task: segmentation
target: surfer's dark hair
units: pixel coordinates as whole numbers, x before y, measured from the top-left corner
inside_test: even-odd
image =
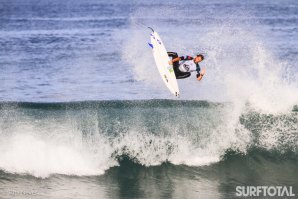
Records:
[[[197,57],[201,57],[201,60],[204,60],[204,56],[202,54],[198,54]]]

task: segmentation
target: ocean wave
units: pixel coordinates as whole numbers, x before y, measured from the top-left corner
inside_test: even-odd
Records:
[[[107,169],[121,164],[121,157],[126,157],[130,160],[146,167],[163,164],[167,162],[176,165],[184,165],[197,167],[216,164],[224,160],[232,154],[228,151],[234,151],[245,156],[251,156],[251,151],[259,149],[270,154],[274,152],[289,158],[291,153],[296,157],[297,153],[297,142],[298,116],[296,111],[285,112],[277,115],[260,113],[248,106],[241,116],[236,119],[232,111],[234,107],[232,103],[214,103],[206,101],[152,100],[141,100],[139,101],[100,101],[49,103],[15,102],[1,102],[0,107],[1,111],[0,122],[0,168],[8,173],[28,174],[40,177],[47,177],[53,174],[78,175],[103,175]]]

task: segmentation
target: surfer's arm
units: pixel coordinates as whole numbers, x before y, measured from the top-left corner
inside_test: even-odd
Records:
[[[202,80],[203,76],[202,74],[197,74],[197,80],[200,81]]]
[[[183,56],[183,60],[193,60],[193,57],[189,56],[185,56],[184,58]]]
[[[177,58],[180,58],[179,61],[182,60],[192,60],[194,58],[190,56],[182,56]]]
[[[200,81],[201,81],[206,71],[206,68],[203,68],[201,72],[197,74],[197,80]]]

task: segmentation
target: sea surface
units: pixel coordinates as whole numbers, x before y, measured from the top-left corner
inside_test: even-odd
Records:
[[[298,198],[298,2],[294,0],[211,1],[165,0],[143,1],[97,0],[0,0],[0,199],[27,198],[59,199],[66,198],[80,199],[99,198],[185,198],[221,199],[244,198],[236,195],[236,186],[290,186]],[[180,55],[205,54],[205,59],[201,64],[207,71],[202,81],[198,82],[193,74],[189,79],[178,80],[181,97],[172,96],[161,80],[152,55],[152,49],[148,46],[150,31],[147,26],[153,27],[160,35],[168,51],[176,51]]]

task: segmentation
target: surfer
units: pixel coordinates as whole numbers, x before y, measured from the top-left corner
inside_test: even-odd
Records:
[[[196,76],[198,81],[199,81],[203,78],[206,69],[204,68],[201,70],[199,63],[204,60],[204,56],[201,54],[196,55],[196,57],[194,58],[190,56],[180,56],[180,58],[176,52],[168,52],[168,56],[169,56],[173,59],[168,63],[171,65],[173,65],[173,67],[176,77],[176,79],[181,79],[186,78],[191,76],[191,72],[197,72],[197,74]]]

